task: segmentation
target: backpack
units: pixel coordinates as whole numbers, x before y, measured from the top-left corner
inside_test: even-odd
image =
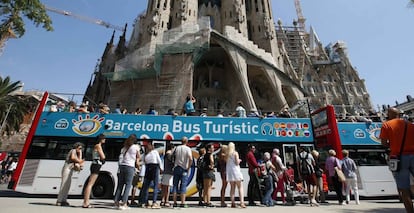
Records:
[[[309,154],[308,152],[304,158],[299,154],[300,162],[300,171],[301,175],[309,175],[311,174],[311,170],[310,166],[307,161],[307,159]]]

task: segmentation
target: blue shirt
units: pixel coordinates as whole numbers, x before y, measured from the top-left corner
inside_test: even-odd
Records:
[[[194,106],[192,100],[190,100],[186,102],[184,106],[185,107],[185,111],[187,114],[190,113],[195,112]]]

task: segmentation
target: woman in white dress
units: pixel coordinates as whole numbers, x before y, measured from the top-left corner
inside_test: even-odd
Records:
[[[230,188],[231,207],[234,208],[236,207],[235,200],[235,189],[237,185],[237,187],[239,192],[240,206],[242,208],[246,208],[246,205],[244,203],[244,194],[242,180],[243,182],[243,176],[240,169],[240,165],[241,159],[240,161],[239,155],[237,151],[235,151],[235,144],[231,142],[228,145],[228,151],[226,167],[226,174],[227,180],[230,184],[231,190]]]

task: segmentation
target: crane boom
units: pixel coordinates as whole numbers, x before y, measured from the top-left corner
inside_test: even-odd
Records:
[[[305,30],[305,22],[306,20],[303,15],[301,6],[300,1],[301,0],[294,0],[295,4],[296,12],[298,17],[298,21],[299,27],[303,30]]]
[[[45,9],[48,11],[63,15],[68,16],[70,16],[79,19],[83,21],[86,21],[91,23],[96,24],[103,26],[107,28],[111,28],[119,31],[123,31],[124,29],[123,27],[117,26],[104,21],[99,19],[96,19],[80,15],[67,11],[54,8],[47,6],[45,6]]]

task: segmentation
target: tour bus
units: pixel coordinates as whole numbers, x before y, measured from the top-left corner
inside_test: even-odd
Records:
[[[329,105],[312,113],[312,122],[314,127],[315,147],[321,150],[322,158],[326,158],[328,149],[335,149],[338,159],[342,159],[342,150],[345,149],[349,150],[349,156],[356,162],[358,170],[357,173],[359,194],[366,197],[389,196],[394,196],[398,195],[396,185],[392,175],[388,168],[387,163],[388,156],[387,149],[381,145],[381,141],[379,137],[382,123],[378,122],[337,122],[335,115],[335,111],[333,106]]]
[[[92,190],[92,196],[96,198],[112,198],[117,181],[118,159],[124,140],[131,134],[136,134],[142,144],[151,141],[162,155],[168,143],[180,144],[181,138],[185,136],[189,138],[189,144],[195,157],[193,165],[189,173],[188,196],[196,194],[195,173],[195,163],[198,156],[198,149],[208,143],[215,143],[215,153],[220,152],[220,144],[234,142],[242,160],[242,171],[245,178],[244,184],[247,192],[248,177],[245,156],[248,150],[248,144],[254,144],[260,153],[267,151],[272,152],[273,148],[279,148],[286,164],[296,165],[297,145],[302,144],[313,147],[313,137],[311,121],[309,118],[250,118],[218,117],[212,116],[205,117],[189,116],[115,114],[52,112],[43,110],[49,97],[46,91],[36,113],[19,160],[18,166],[13,177],[13,189],[20,192],[31,194],[58,194],[61,181],[61,171],[66,155],[76,141],[84,144],[83,156],[86,160],[83,171],[73,173],[69,195],[81,195],[86,185],[90,173],[91,155],[94,141],[99,134],[105,134],[107,139],[104,148],[106,162],[102,167],[98,178]],[[212,196],[219,197],[221,184],[220,175],[216,171],[216,179]]]

